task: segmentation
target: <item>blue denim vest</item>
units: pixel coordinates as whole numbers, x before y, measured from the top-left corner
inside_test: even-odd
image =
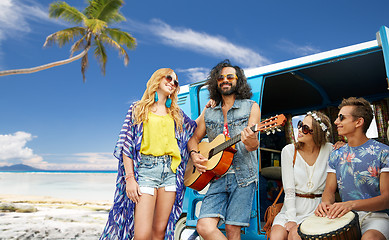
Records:
[[[246,186],[255,181],[256,183],[258,180],[258,164],[257,151],[248,152],[242,142],[240,142],[235,145],[237,151],[234,156],[232,166],[235,172],[237,183],[242,187]],[[241,131],[248,125],[248,121],[254,101],[247,99],[242,99],[244,100],[237,99],[227,113],[227,120],[229,132],[231,137],[241,134]],[[206,108],[204,117],[206,128],[206,132],[209,142],[213,141],[218,135],[223,133],[224,122],[224,118],[221,106],[220,104],[214,108]]]

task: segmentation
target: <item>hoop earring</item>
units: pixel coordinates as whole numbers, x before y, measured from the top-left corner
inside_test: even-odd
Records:
[[[172,98],[167,98],[166,102],[165,103],[166,107],[169,108],[171,107],[172,100],[170,99]]]
[[[155,102],[158,102],[158,95],[156,91],[155,93],[155,97],[154,98]]]

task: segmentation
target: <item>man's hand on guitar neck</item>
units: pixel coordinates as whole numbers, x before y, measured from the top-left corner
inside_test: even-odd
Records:
[[[257,149],[259,145],[258,134],[258,132],[254,132],[249,128],[255,125],[253,124],[249,124],[252,126],[249,126],[243,129],[243,130],[241,133],[241,140],[244,144],[247,150],[249,151],[253,151]]]
[[[205,164],[208,159],[206,158],[201,154],[197,152],[192,151],[190,155],[191,158],[193,162],[193,164],[200,173],[202,173],[206,172],[207,168],[204,164]]]

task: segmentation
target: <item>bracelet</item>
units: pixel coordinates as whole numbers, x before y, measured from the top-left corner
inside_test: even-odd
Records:
[[[190,157],[192,152],[199,153],[201,152],[199,151],[197,151],[192,149],[189,153]]]
[[[128,174],[126,175],[125,176],[125,181],[126,181],[130,178],[134,178],[135,180],[135,178],[134,174]]]

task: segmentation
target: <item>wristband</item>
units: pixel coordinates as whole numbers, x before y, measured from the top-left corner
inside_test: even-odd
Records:
[[[199,151],[197,151],[192,149],[189,153],[190,157],[192,152],[199,153],[201,152]]]

